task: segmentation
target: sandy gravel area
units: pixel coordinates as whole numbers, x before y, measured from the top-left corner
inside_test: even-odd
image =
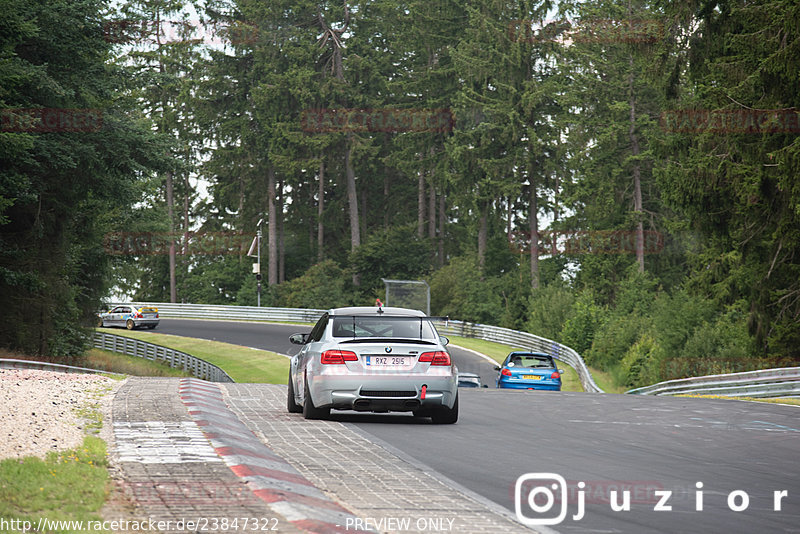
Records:
[[[89,421],[81,417],[80,412],[91,408],[107,414],[106,406],[114,396],[110,393],[120,382],[106,377],[88,374],[72,374],[35,370],[0,370],[0,459],[12,457],[33,456],[43,457],[49,452],[74,448],[82,443],[86,425]]]

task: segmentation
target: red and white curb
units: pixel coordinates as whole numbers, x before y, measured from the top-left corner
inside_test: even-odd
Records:
[[[235,474],[243,479],[256,495],[273,510],[284,517],[296,527],[313,533],[332,533],[347,532],[345,525],[352,524],[355,516],[325,495],[322,491],[315,487],[284,459],[276,454],[242,423],[224,402],[221,391],[216,384],[192,378],[181,379],[179,394],[194,421],[201,429],[216,452]]]

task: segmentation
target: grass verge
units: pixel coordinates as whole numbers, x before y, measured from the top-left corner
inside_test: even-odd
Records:
[[[35,457],[13,458],[0,461],[0,516],[8,522],[13,520],[30,521],[35,529],[41,517],[53,521],[101,521],[99,512],[106,499],[108,479],[106,446],[104,441],[94,436],[85,436],[82,447],[59,453],[49,453],[44,460]],[[80,530],[56,528],[51,524],[47,532],[59,533],[78,532]]]
[[[630,389],[620,385],[621,378],[616,369],[605,371],[594,368],[590,368],[590,371],[595,382],[605,393],[616,393],[620,394]]]
[[[528,349],[516,347],[479,339],[454,336],[446,336],[451,340],[453,344],[479,352],[490,357],[500,364],[512,350],[528,350]],[[582,392],[583,388],[576,372],[573,368],[565,364],[561,366],[565,372],[562,374],[562,391],[575,391]]]
[[[717,395],[701,395],[686,394],[682,395],[674,395],[677,397],[702,398],[711,399],[734,400],[739,400],[760,402],[778,404],[800,406],[800,398],[767,398],[745,397],[732,397]]]
[[[151,332],[131,331],[120,329],[100,329],[99,331],[132,338],[156,344],[185,352],[220,367],[237,382],[251,382],[281,384],[285,384],[288,376],[289,366],[288,358],[272,352],[215,341],[184,337]]]
[[[163,377],[187,377],[192,375],[180,369],[172,368],[163,363],[148,360],[141,358],[94,348],[87,352],[83,366],[89,368],[102,370],[113,373],[118,373],[136,376]]]

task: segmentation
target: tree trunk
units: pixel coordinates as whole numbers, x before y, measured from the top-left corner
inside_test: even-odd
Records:
[[[318,192],[317,217],[317,261],[322,262],[324,255],[324,224],[323,220],[325,187],[325,165],[324,158],[321,153],[319,173],[319,187]]]
[[[278,280],[278,254],[277,231],[276,194],[276,189],[274,168],[271,165],[268,169],[268,181],[267,185],[268,205],[268,285],[272,286],[277,284]]]
[[[507,201],[507,239],[510,247],[513,241],[512,232],[513,205],[512,198],[509,194]]]
[[[351,236],[351,251],[355,251],[360,245],[359,207],[358,203],[354,169],[351,161],[352,141],[352,134],[348,132],[346,141],[345,162],[347,185],[347,191]],[[360,279],[358,273],[353,273],[353,284],[357,286],[360,285]]]
[[[432,243],[435,238],[436,234],[436,192],[433,183],[431,183],[429,193],[428,216],[428,236]]]
[[[183,251],[182,253],[185,257],[189,255],[189,184],[188,175],[184,175],[184,185],[185,189],[184,194],[184,219],[183,224],[184,238]],[[188,258],[185,258],[184,262],[188,262]]]
[[[640,168],[638,161],[635,161],[633,165],[634,195],[634,207],[635,217],[637,221],[636,232],[636,256],[639,267],[639,272],[644,272],[644,244],[642,213],[643,213]],[[636,134],[636,120],[633,65],[634,66],[633,55],[629,57],[630,68],[628,81],[629,83],[629,94],[630,116],[629,133],[633,157],[640,155],[640,149],[637,135]]]
[[[538,202],[536,188],[532,172],[529,173],[530,189],[530,208],[529,221],[530,245],[531,288],[536,291],[540,285],[539,258],[539,244],[538,221]],[[553,238],[555,241],[555,234]]]
[[[244,196],[245,198],[244,181],[240,175],[239,182],[239,201],[238,205],[239,227],[240,242],[239,251],[239,263],[241,264],[248,249],[250,243],[243,238],[245,224],[243,213],[244,215]]]
[[[445,209],[446,211],[445,197],[444,193],[439,195],[439,211],[438,224],[439,228],[438,237],[438,264],[441,268],[444,264],[445,259],[444,256],[444,245],[445,223]]]
[[[383,190],[383,196],[384,200],[383,205],[383,219],[384,229],[388,229],[389,225],[389,209],[387,208],[389,205],[389,195],[390,187],[389,174],[388,170],[384,173]]]
[[[428,236],[432,243],[435,238],[436,230],[436,195],[434,170],[433,166],[434,158],[436,152],[433,144],[429,147],[430,162],[431,168],[429,171],[429,185],[430,189],[429,192],[428,215]]]
[[[480,214],[478,236],[478,258],[479,268],[483,271],[487,246],[488,234],[488,221],[489,201],[482,201],[480,207]]]
[[[177,303],[176,272],[176,251],[174,235],[175,230],[174,219],[174,188],[172,172],[168,172],[166,178],[166,192],[168,211],[169,249],[169,273],[170,295],[170,303]]]
[[[555,174],[554,194],[553,220],[550,226],[553,229],[557,228],[556,224],[558,221],[559,216],[558,203],[558,197],[560,185],[560,178],[557,171]],[[551,252],[554,257],[557,253],[557,241],[554,235],[551,244]]]
[[[359,213],[360,229],[361,235],[366,236],[368,232],[367,231],[367,223],[368,219],[367,215],[368,211],[367,206],[367,192],[364,190],[362,190],[360,196],[360,209]],[[362,184],[362,187],[366,188],[366,184]]]
[[[424,173],[421,167],[422,163],[420,157],[420,169],[418,172],[418,212],[417,229],[418,237],[422,238],[424,234],[425,210],[425,186]]]
[[[277,199],[278,223],[278,282],[281,283],[285,280],[285,259],[284,236],[284,213],[283,190],[283,180],[281,179],[278,184]]]

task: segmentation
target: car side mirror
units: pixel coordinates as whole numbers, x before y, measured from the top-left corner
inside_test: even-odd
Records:
[[[310,334],[296,333],[289,336],[289,341],[293,344],[299,345],[303,345],[307,343],[308,337]]]
[[[558,370],[559,374],[563,375],[566,372],[562,369],[560,369]]]
[[[495,366],[494,369],[496,371],[500,371],[501,369],[501,367],[497,366]]]
[[[450,341],[449,338],[448,338],[444,336],[440,336],[440,339],[443,346],[447,346],[448,345]]]

